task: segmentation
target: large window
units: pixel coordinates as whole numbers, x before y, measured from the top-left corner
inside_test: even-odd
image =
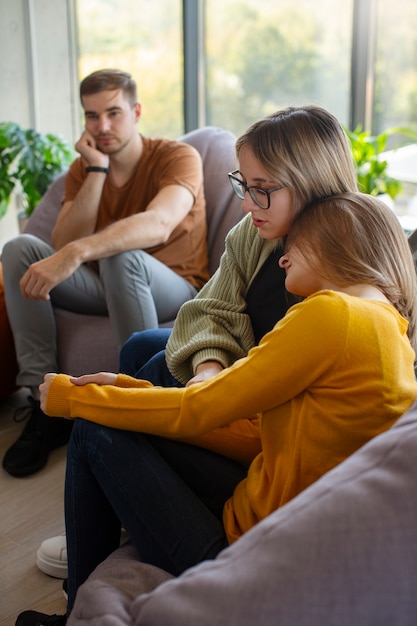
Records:
[[[417,3],[412,0],[378,0],[375,4],[375,53],[373,67],[373,93],[371,127],[374,135],[393,127],[405,127],[417,134]],[[388,142],[388,147],[395,148],[386,154],[389,174],[402,181],[403,193],[397,198],[395,209],[405,229],[411,231],[417,228],[417,143],[412,144],[409,136],[397,132]]]
[[[170,137],[174,138],[183,132],[183,100],[182,23],[181,0],[89,0],[76,0],[79,52],[78,69],[80,78],[97,69],[108,67],[117,68],[129,71],[137,82],[139,98],[142,103],[142,118],[140,124],[141,132],[148,135]]]
[[[349,121],[350,81],[350,68],[353,0],[243,0],[207,0],[206,7],[207,119],[209,123],[226,126],[235,132],[240,133],[254,120],[285,106],[310,103],[319,104],[330,110],[346,125]]]
[[[144,112],[141,127],[144,133],[176,137],[190,124],[184,124],[184,84],[195,91],[196,125],[211,124],[222,126],[239,133],[256,119],[283,106],[312,102],[328,108],[346,125],[359,122],[375,134],[393,125],[409,126],[417,132],[417,3],[412,0],[271,0],[127,0],[76,0],[80,78],[96,68],[113,66],[130,70],[137,81]],[[184,47],[183,24],[189,29],[188,38],[197,42],[188,52],[200,76],[184,76]],[[354,97],[359,93],[366,94],[366,101],[358,107]],[[201,13],[201,21],[183,19],[196,11]]]
[[[376,4],[376,50],[374,68],[374,97],[372,111],[372,126],[373,132],[380,132],[388,127],[397,126],[406,126],[417,132],[417,2],[413,0],[379,0]]]

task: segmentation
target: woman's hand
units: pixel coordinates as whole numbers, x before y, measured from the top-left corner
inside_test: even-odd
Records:
[[[39,386],[40,396],[40,402],[41,410],[46,414],[46,403],[49,390],[52,380],[58,375],[55,373],[49,373],[44,376],[44,382]]]
[[[84,375],[77,377],[71,377],[70,380],[74,385],[81,386],[93,383],[99,385],[114,385],[118,374],[106,372],[100,372],[98,373]]]
[[[93,383],[100,385],[114,385],[118,374],[105,372],[101,372],[99,373],[85,375],[78,377],[70,377],[71,383],[77,386],[81,386]],[[57,375],[57,373],[49,373],[44,376],[44,382],[39,386],[40,396],[40,402],[41,410],[46,414],[46,404],[50,386],[53,380]]]
[[[188,387],[194,384],[202,382],[210,378],[215,376],[219,373],[224,369],[222,365],[217,361],[207,361],[200,364],[196,369],[195,376],[188,381],[185,386]]]

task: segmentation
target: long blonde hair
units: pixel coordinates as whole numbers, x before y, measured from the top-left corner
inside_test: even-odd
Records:
[[[355,284],[370,284],[378,288],[409,323],[408,336],[415,351],[417,347],[417,283],[415,263],[405,234],[395,214],[380,200],[373,196],[357,192],[341,194],[325,198],[313,203],[298,214],[292,223],[286,242],[286,249],[295,244],[317,273],[339,285],[344,286]]]
[[[296,107],[288,107],[254,123],[236,142],[236,152],[238,158],[240,150],[244,145],[248,146],[275,184],[287,186],[293,194],[293,216],[314,200],[334,194],[357,190],[357,178],[349,141],[339,121],[325,109],[312,105]]]

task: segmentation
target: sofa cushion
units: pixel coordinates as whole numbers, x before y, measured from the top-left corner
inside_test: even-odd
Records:
[[[36,236],[51,245],[51,233],[59,213],[64,193],[65,179],[65,172],[57,177],[42,198],[36,209],[29,218],[24,229],[25,232]]]
[[[190,569],[178,578],[161,583],[151,592],[143,594],[143,578],[148,568],[132,557],[123,564],[130,582],[136,581],[138,596],[132,603],[124,591],[114,579],[112,601],[106,608],[110,615],[121,602],[125,608],[124,617],[116,623],[138,626],[250,626],[321,626],[325,624],[341,626],[415,626],[417,616],[417,401],[409,411],[389,430],[372,440],[348,459],[286,505],[269,516],[212,561],[208,561]],[[69,625],[94,623],[94,615],[88,612],[92,580],[100,580],[100,566],[92,575],[77,598]]]
[[[206,200],[207,222],[207,239],[209,254],[209,268],[211,276],[219,266],[220,257],[224,250],[225,237],[229,231],[243,216],[241,208],[241,201],[234,193],[229,181],[227,173],[235,169],[236,165],[235,146],[236,136],[227,130],[213,126],[207,126],[190,132],[179,138],[197,149],[202,158],[204,177],[204,191]]]
[[[94,623],[103,625],[108,619],[110,623],[119,624],[125,624],[130,622],[131,601],[139,594],[146,593],[172,577],[171,575],[158,568],[139,562],[135,548],[130,544],[125,544],[106,559],[97,569],[98,575],[91,577],[88,583],[80,587],[77,597],[77,608],[70,617],[70,621],[79,625],[83,623],[91,625]],[[133,572],[131,567],[133,563]]]

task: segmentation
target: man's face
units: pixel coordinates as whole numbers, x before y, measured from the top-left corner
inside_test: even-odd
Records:
[[[96,143],[96,148],[102,152],[109,155],[117,153],[126,146],[137,132],[136,126],[140,116],[140,104],[131,105],[121,90],[107,90],[91,95],[83,96],[82,103],[85,114],[85,128],[93,137]]]

